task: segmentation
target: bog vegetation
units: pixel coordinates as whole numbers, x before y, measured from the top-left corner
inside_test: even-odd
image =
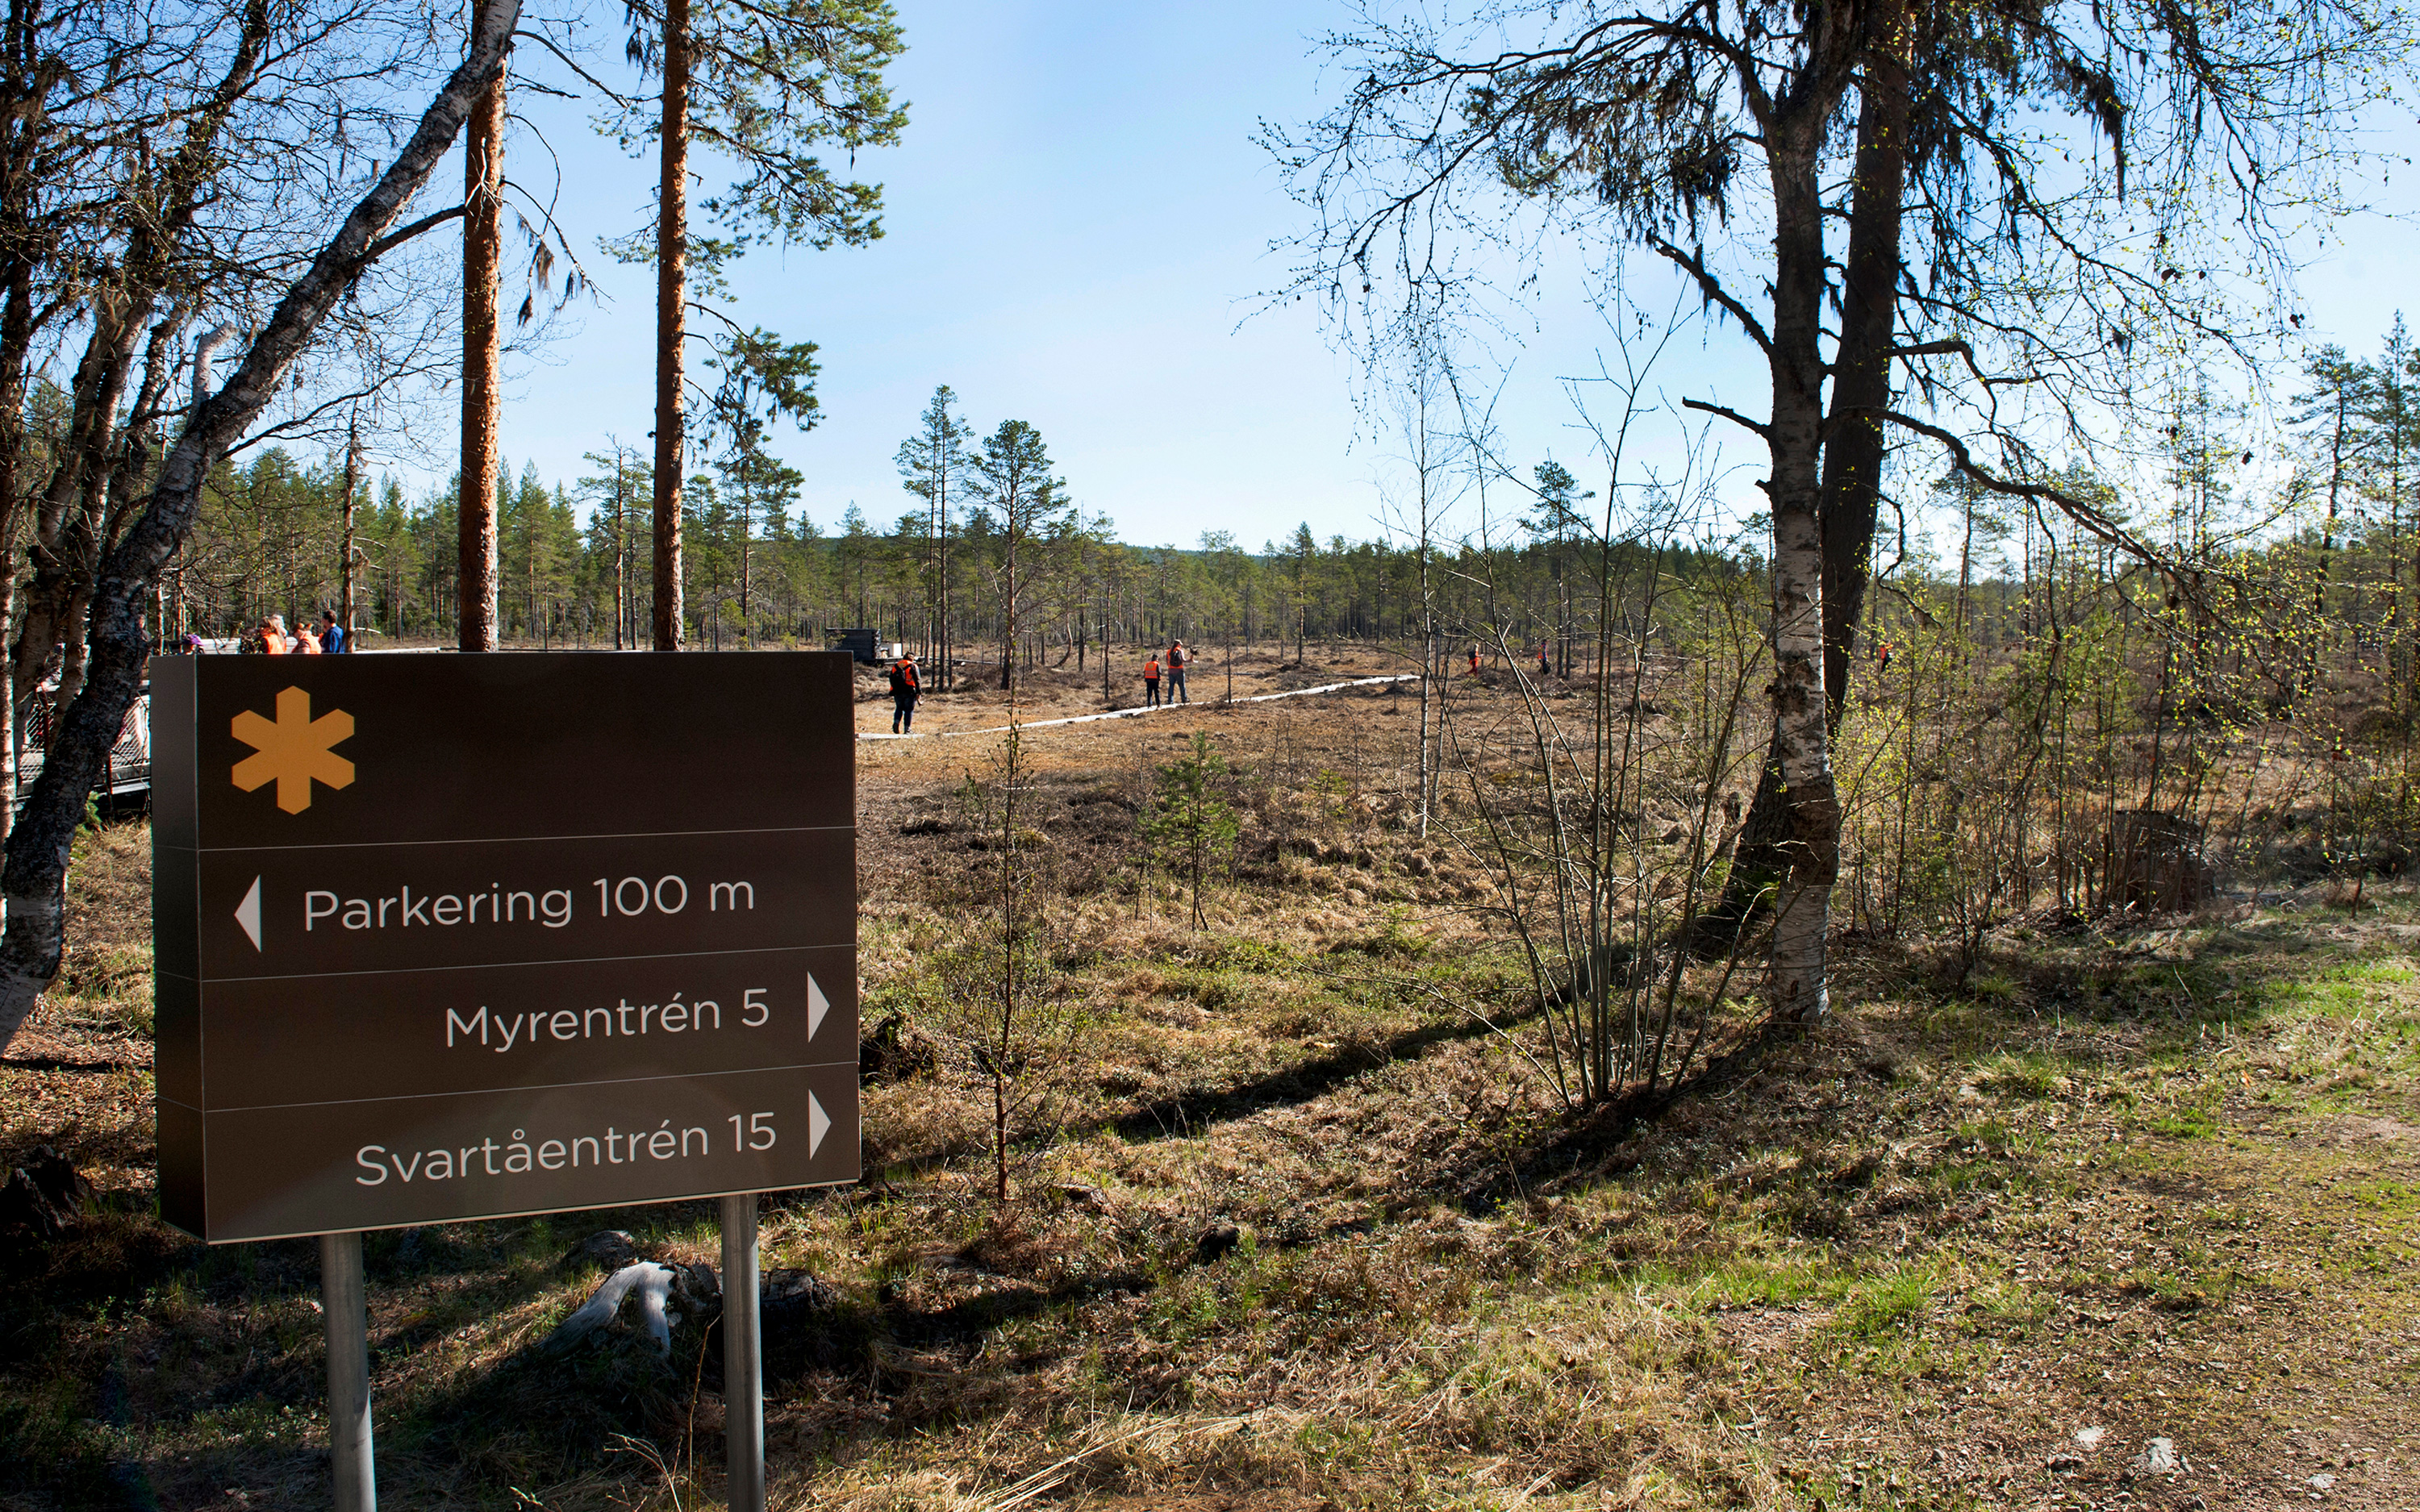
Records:
[[[2208,885],[2184,859],[2344,874],[2402,866],[2420,790],[2420,413],[2411,401],[2420,364],[2397,322],[2371,359],[2322,348],[2302,373],[2290,467],[2256,466],[2246,423],[2203,394],[2180,395],[2157,475],[2123,484],[2073,469],[2059,483],[2158,553],[2149,561],[2047,504],[1945,482],[1924,501],[1928,529],[1887,543],[1847,660],[1837,741],[1843,823],[1841,920],[1851,929],[1979,931],[2042,905],[2085,913],[2191,903]],[[817,647],[860,625],[923,656],[935,687],[998,691],[1044,671],[1053,698],[1091,686],[1094,708],[1135,703],[1140,661],[1178,639],[1194,647],[1190,693],[1216,702],[1231,657],[1324,666],[1353,650],[1389,671],[1429,669],[1449,711],[1403,759],[1416,823],[1442,791],[1490,825],[1488,845],[1540,867],[1539,904],[1636,912],[1652,935],[1709,909],[1741,822],[1736,786],[1767,748],[1769,563],[1755,525],[1716,527],[1614,480],[1610,506],[1553,460],[1491,482],[1512,501],[1501,532],[1431,541],[1318,539],[1308,527],[1249,550],[1218,532],[1188,547],[1135,547],[1064,502],[1058,479],[1020,523],[1014,579],[1003,517],[985,503],[984,461],[960,459],[974,502],[930,509],[933,470],[912,445],[902,449],[902,479],[917,506],[877,530],[853,510],[827,532],[797,508],[795,477],[769,494],[704,472],[684,488],[688,633],[700,647]],[[297,624],[337,600],[344,513],[342,455],[305,467],[273,448],[212,476],[199,523],[160,590],[159,634],[241,640],[270,611]],[[653,614],[637,549],[652,533],[646,465],[622,453],[577,481],[502,480],[500,626],[512,645],[589,648],[641,645]],[[352,514],[360,643],[412,645],[450,637],[456,619],[456,489],[411,501],[391,481]],[[1520,692],[1520,717],[1467,726],[1449,699],[1477,650],[1482,674]],[[1467,475],[1432,485],[1466,505]],[[1610,812],[1627,827],[1582,833]]]

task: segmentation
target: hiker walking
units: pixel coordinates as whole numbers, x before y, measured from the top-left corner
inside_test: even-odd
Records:
[[[1159,685],[1161,666],[1157,654],[1149,655],[1143,668],[1142,677],[1145,692],[1145,707],[1160,706]]]
[[[1468,655],[1469,674],[1474,677],[1478,676],[1481,671],[1481,649],[1478,644],[1472,643]]]
[[[1170,702],[1181,701],[1190,703],[1187,687],[1186,671],[1190,658],[1180,640],[1173,640],[1168,654],[1167,663],[1170,685]]]
[[[1551,666],[1549,642],[1542,638],[1537,648],[1537,662],[1539,678],[1544,679],[1550,675]]]
[[[921,682],[912,655],[904,655],[892,665],[889,675],[889,686],[894,707],[892,734],[911,733],[915,706],[921,695]]]

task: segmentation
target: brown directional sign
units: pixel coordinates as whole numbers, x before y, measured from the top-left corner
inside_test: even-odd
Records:
[[[164,1216],[212,1243],[845,1182],[858,1177],[855,829],[850,657],[834,653],[155,657],[151,668],[160,1161]]]

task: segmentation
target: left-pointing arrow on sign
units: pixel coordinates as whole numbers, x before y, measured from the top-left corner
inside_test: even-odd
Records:
[[[243,899],[235,910],[235,918],[257,951],[262,947],[260,901],[261,897],[261,879],[256,876]]]

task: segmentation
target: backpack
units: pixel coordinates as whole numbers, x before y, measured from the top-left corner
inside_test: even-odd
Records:
[[[893,665],[891,673],[892,691],[895,694],[912,694],[921,690],[913,664],[903,661]]]

